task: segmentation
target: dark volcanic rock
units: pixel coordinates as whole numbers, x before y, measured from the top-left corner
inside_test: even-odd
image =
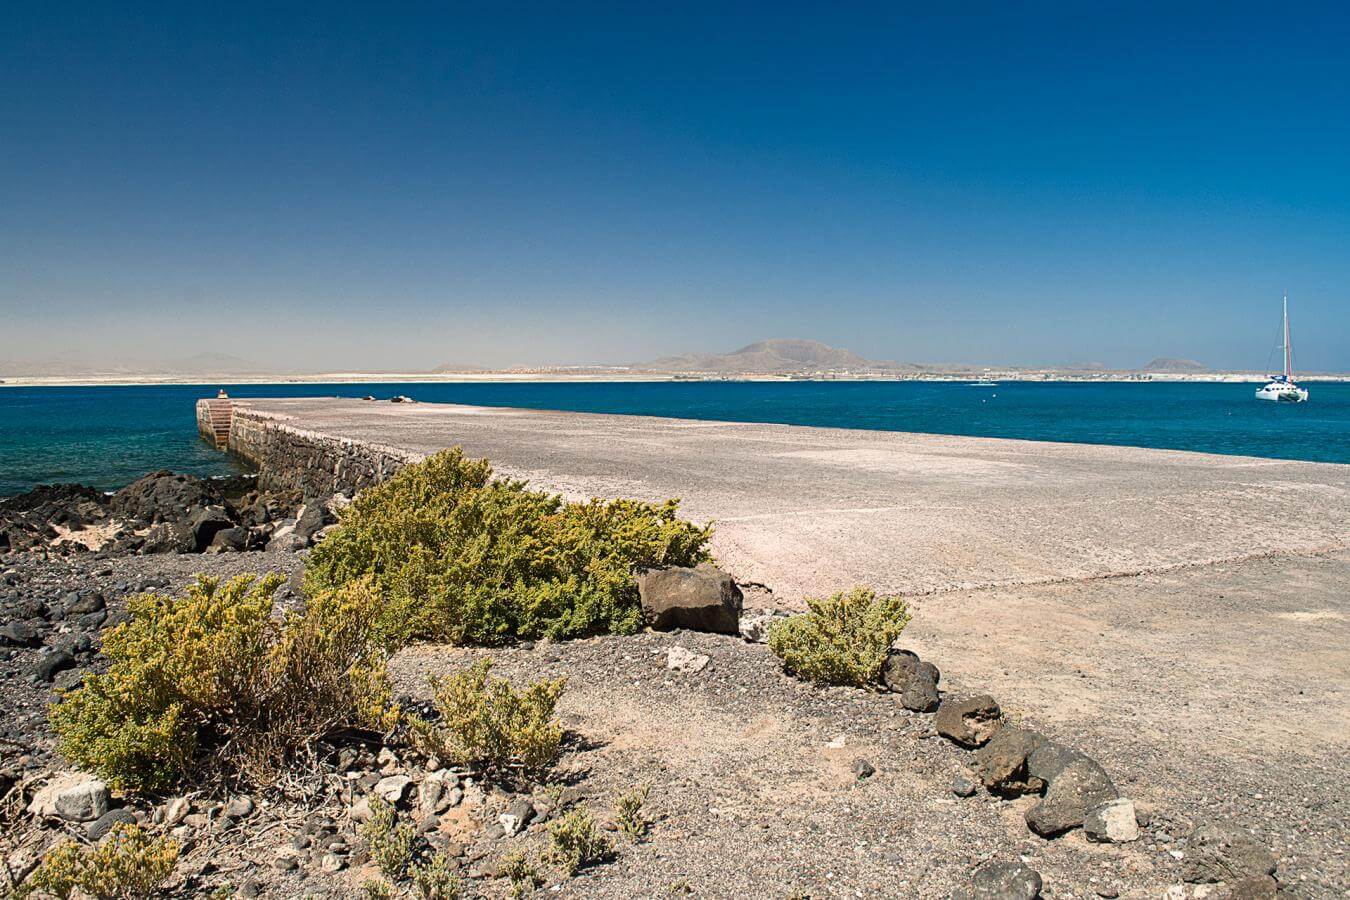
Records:
[[[170,523],[166,522],[154,526],[146,536],[140,551],[145,554],[176,553],[191,553],[197,548],[191,528],[186,523],[180,522]]]
[[[958,699],[950,697],[941,702],[934,722],[937,732],[963,746],[978,747],[986,743],[1001,726],[1001,710],[994,698],[987,694]]]
[[[883,663],[881,674],[881,679],[888,689],[901,695],[901,703],[905,708],[920,712],[931,712],[937,709],[939,704],[938,684],[941,674],[935,665],[920,660],[918,656],[910,651],[892,649]]]
[[[63,650],[57,650],[43,655],[38,661],[34,668],[34,673],[42,682],[51,682],[57,673],[75,666],[76,662],[72,654]]]
[[[220,506],[210,506],[194,510],[188,520],[188,527],[191,532],[194,552],[202,552],[209,546],[217,533],[232,527],[233,523],[225,509]]]
[[[1039,778],[1047,783],[1044,799],[1026,813],[1026,820],[1032,831],[1043,837],[1053,837],[1082,825],[1087,811],[1118,796],[1117,789],[1109,776],[1101,766],[1087,756],[1048,742],[1034,751],[1028,759],[1027,770],[1031,778]]]
[[[116,492],[111,499],[111,510],[118,516],[154,523],[182,521],[192,507],[207,505],[213,499],[208,483],[193,476],[162,470],[144,476]]]
[[[103,595],[94,591],[82,595],[77,593],[72,599],[68,597],[64,602],[66,615],[80,615],[99,612],[105,609],[106,604]]]
[[[136,819],[130,810],[123,808],[117,808],[109,811],[87,826],[87,834],[90,841],[96,843],[109,833],[117,824],[135,824]]]
[[[54,485],[41,485],[26,493],[0,499],[0,549],[29,549],[40,546],[57,537],[58,533],[53,526],[60,525],[74,531],[104,520],[108,513],[108,499],[103,493],[93,488],[75,484],[58,484]],[[60,552],[74,552],[69,548],[63,547]]]
[[[17,620],[0,625],[0,644],[6,644],[14,646],[39,646],[42,642],[41,634],[34,626],[25,621]]]
[[[299,512],[293,533],[308,546],[312,544],[315,537],[322,528],[336,521],[324,502],[308,501]]]
[[[992,792],[1003,794],[1019,794],[1040,791],[1045,785],[1044,781],[1029,774],[1027,768],[1028,757],[1047,740],[1038,732],[1015,726],[1005,726],[997,731],[991,740],[974,754],[977,771],[984,786]]]
[[[1198,826],[1189,837],[1182,873],[1185,880],[1194,883],[1205,883],[1235,881],[1251,877],[1271,876],[1275,873],[1278,861],[1273,853],[1242,828],[1227,822],[1215,822]]]
[[[671,568],[654,570],[637,575],[642,608],[649,624],[658,631],[678,628],[737,635],[743,595],[731,576],[707,564],[694,568]]]
[[[208,552],[241,552],[248,548],[250,532],[247,528],[237,526],[219,530],[212,539],[207,549]]]

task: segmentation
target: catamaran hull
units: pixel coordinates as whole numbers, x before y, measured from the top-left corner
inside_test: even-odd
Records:
[[[1293,389],[1283,388],[1279,389],[1263,388],[1255,392],[1256,399],[1278,402],[1307,402],[1310,393],[1305,389]]]

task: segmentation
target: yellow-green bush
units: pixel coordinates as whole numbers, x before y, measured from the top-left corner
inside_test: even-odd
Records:
[[[709,531],[678,519],[676,500],[657,505],[625,500],[572,503],[550,494],[529,490],[522,481],[494,480],[487,460],[467,460],[457,447],[408,466],[381,484],[365,490],[341,513],[339,525],[315,548],[307,565],[306,584],[309,594],[331,589],[363,576],[373,576],[387,604],[380,628],[397,644],[413,638],[492,644],[512,638],[573,637],[597,633],[630,633],[642,626],[634,571],[666,565],[688,566],[706,560]]]
[[[613,854],[613,844],[598,829],[588,808],[583,805],[572,810],[550,825],[550,845],[546,854],[547,859],[570,877],[584,868],[609,859]]]
[[[372,796],[369,802],[370,816],[359,830],[368,843],[372,860],[384,875],[398,881],[405,875],[412,861],[416,834],[412,826],[399,821],[398,813],[394,805],[379,797]]]
[[[313,598],[304,612],[275,618],[273,594],[284,579],[271,574],[261,579],[243,575],[222,585],[219,579],[200,576],[181,599],[155,594],[140,595],[129,602],[130,619],[105,632],[103,650],[112,662],[107,673],[90,676],[51,708],[51,722],[69,759],[98,773],[117,789],[166,789],[184,781],[265,780],[313,740],[343,725],[386,726],[388,690],[384,669],[385,652],[369,627],[381,605],[371,585],[363,580]]]
[[[498,865],[498,876],[509,880],[511,884],[510,897],[519,900],[534,891],[542,882],[535,867],[523,850],[515,850],[503,856]]]
[[[436,726],[416,717],[410,721],[415,742],[431,755],[499,775],[538,775],[556,759],[563,732],[560,723],[552,717],[565,685],[565,679],[540,680],[517,692],[506,680],[488,678],[492,662],[484,658],[465,671],[440,679],[432,679],[435,703],[441,718]]]
[[[652,824],[643,809],[650,792],[650,784],[646,784],[620,796],[616,802],[614,822],[617,828],[635,842],[640,842],[646,838]]]
[[[455,866],[446,852],[437,852],[424,862],[414,864],[410,867],[409,874],[412,881],[415,895],[422,900],[458,900],[462,895],[462,885],[456,874]]]
[[[78,891],[97,900],[138,900],[155,896],[172,872],[180,850],[176,843],[151,836],[138,826],[123,823],[115,826],[104,841],[93,847],[84,847],[68,841],[51,850],[24,886],[24,893],[42,892],[64,900]]]
[[[808,612],[782,620],[771,628],[768,642],[771,650],[782,659],[789,670],[808,680],[827,684],[864,686],[876,682],[888,650],[910,619],[906,604],[901,598],[893,596],[878,597],[869,589],[857,587],[846,593],[838,593],[827,599],[807,599]]]

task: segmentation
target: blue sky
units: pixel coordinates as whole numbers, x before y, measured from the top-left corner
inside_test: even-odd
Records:
[[[209,348],[280,366],[410,369],[450,362],[490,365],[628,361],[688,350],[724,351],[764,337],[813,337],[878,358],[924,361],[1141,364],[1153,356],[1190,356],[1218,366],[1263,367],[1277,329],[1280,292],[1290,291],[1300,368],[1350,370],[1350,15],[1332,5],[1106,3],[757,5],[431,4],[8,5],[0,26],[0,357],[164,358]]]

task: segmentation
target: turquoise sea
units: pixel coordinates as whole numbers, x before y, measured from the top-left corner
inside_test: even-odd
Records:
[[[421,401],[679,417],[1125,445],[1332,462],[1350,463],[1350,383],[1312,383],[1312,402],[1296,405],[1257,402],[1251,384],[1006,382],[988,389],[959,383],[882,382],[660,382],[411,384],[407,383],[225,385],[232,396],[411,396]],[[0,388],[0,496],[24,491],[39,483],[79,482],[111,490],[159,467],[203,475],[238,472],[237,463],[197,439],[193,401],[215,393],[218,384],[175,386]]]

